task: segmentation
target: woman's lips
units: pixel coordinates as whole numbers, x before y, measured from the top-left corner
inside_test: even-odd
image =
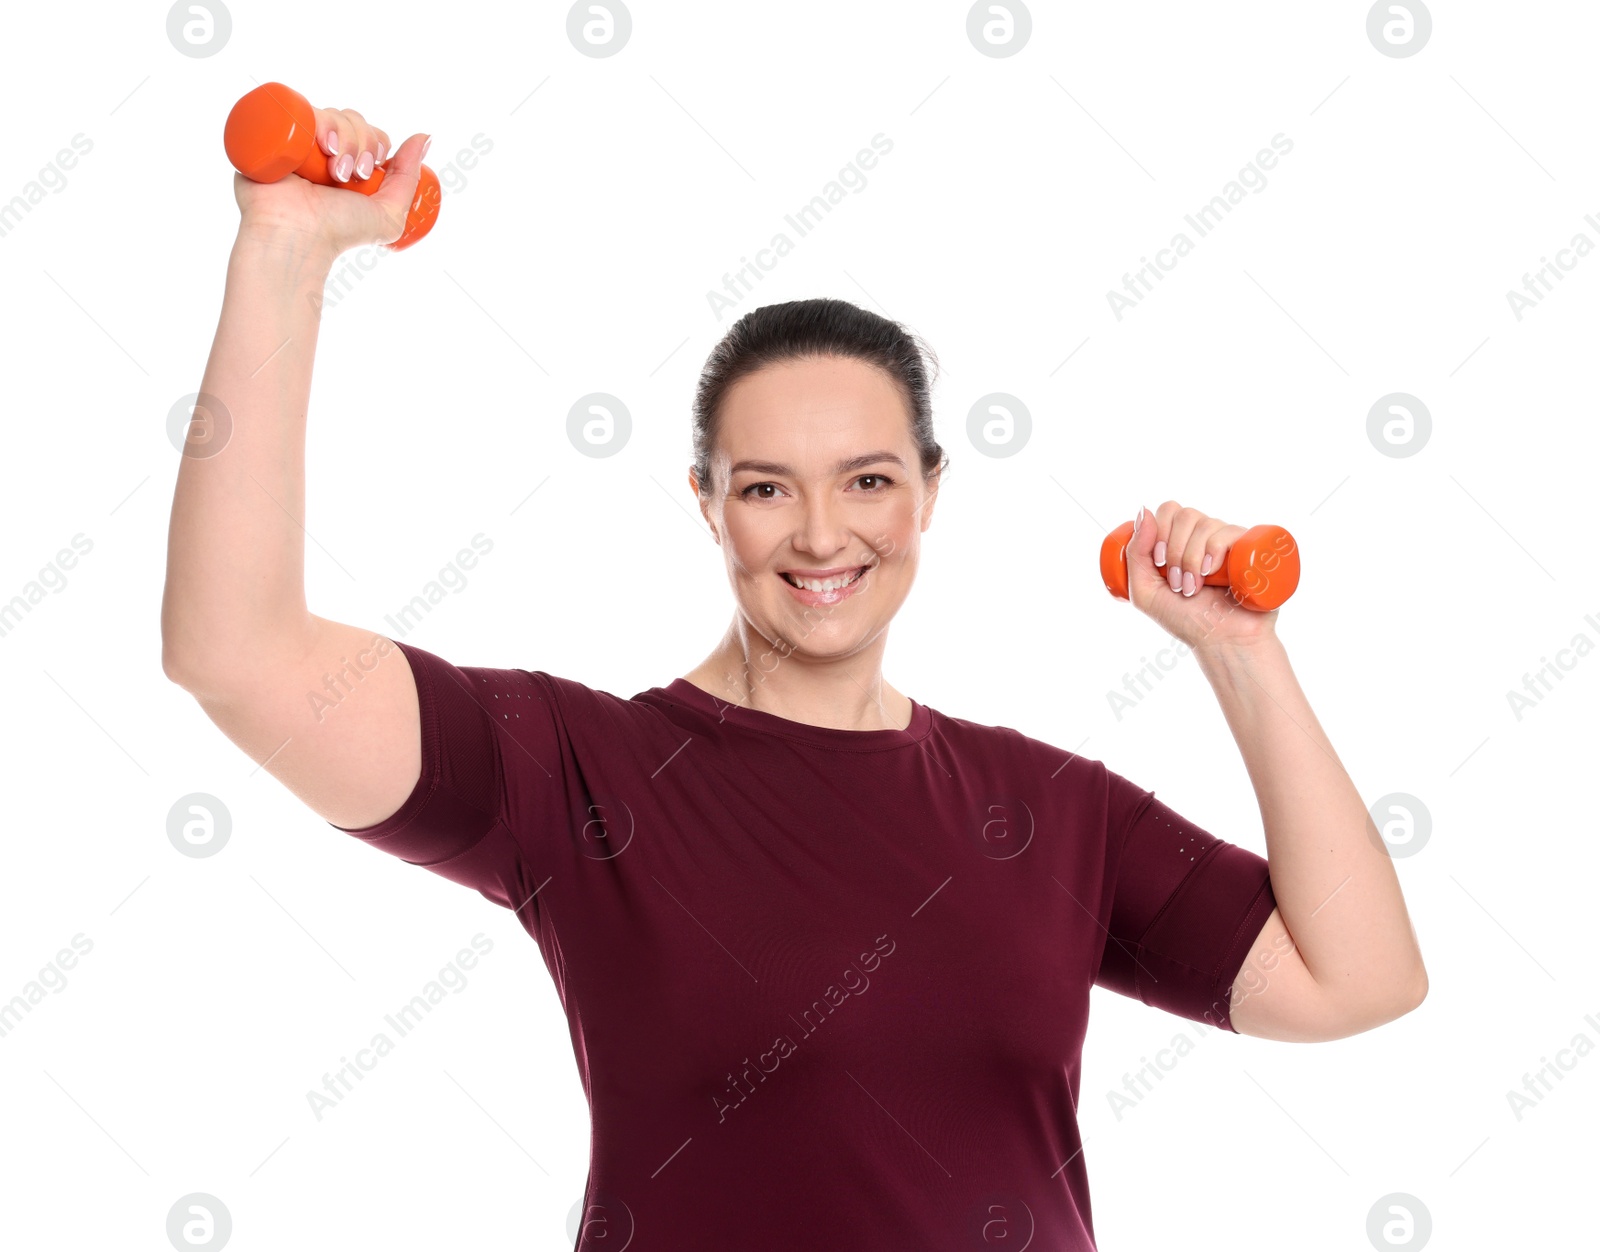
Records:
[[[861,573],[850,583],[843,587],[828,591],[816,592],[797,587],[781,574],[777,575],[785,588],[800,602],[808,606],[830,606],[839,604],[858,592],[870,576],[871,566],[864,566]]]

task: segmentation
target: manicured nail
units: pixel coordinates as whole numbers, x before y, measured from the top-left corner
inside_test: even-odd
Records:
[[[386,146],[381,140],[376,142],[376,152],[375,159],[377,163],[381,163],[384,159],[386,154]]]
[[[363,151],[357,160],[354,167],[356,175],[363,180],[369,178],[372,174],[375,162],[374,155],[368,151]]]
[[[1201,569],[1201,576],[1203,577],[1209,574],[1211,571],[1213,560],[1212,556],[1208,551],[1203,558]]]
[[[330,129],[327,135],[326,147],[329,155],[337,155],[339,152],[339,137],[336,129]]]
[[[421,152],[421,156],[425,157],[431,145],[431,134],[425,138],[425,139]]]
[[[1166,545],[1165,541],[1159,541],[1155,544],[1153,557],[1155,565],[1160,566],[1166,563]]]
[[[354,166],[354,160],[349,153],[345,153],[338,157],[334,172],[337,179],[342,182],[348,181]]]
[[[1186,596],[1192,596],[1195,592],[1197,586],[1194,575],[1191,571],[1185,571],[1182,579],[1183,593]]]
[[[1182,576],[1178,566],[1174,565],[1168,568],[1167,575],[1169,585],[1174,592],[1180,591],[1182,584]]]

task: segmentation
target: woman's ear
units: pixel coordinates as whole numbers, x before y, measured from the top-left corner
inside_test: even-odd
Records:
[[[691,492],[695,495],[697,505],[711,532],[714,541],[720,546],[722,542],[710,514],[711,495],[700,493],[699,481],[695,470],[691,467],[688,472],[687,477]]]
[[[936,502],[940,476],[942,472],[942,467],[925,478],[924,482],[925,490],[925,499],[919,507],[920,515],[920,531],[926,531],[931,521],[934,506]]]

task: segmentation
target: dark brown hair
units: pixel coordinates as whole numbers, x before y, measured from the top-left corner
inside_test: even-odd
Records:
[[[766,366],[794,359],[830,356],[859,359],[883,370],[894,380],[906,406],[925,479],[948,464],[949,458],[933,436],[930,361],[937,377],[938,360],[923,340],[899,323],[840,299],[815,298],[761,306],[746,313],[733,325],[709,355],[699,378],[693,409],[693,467],[703,496],[711,493],[711,453],[716,440],[720,408],[727,391],[738,380]]]

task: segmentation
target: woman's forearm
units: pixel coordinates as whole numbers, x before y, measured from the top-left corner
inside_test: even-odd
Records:
[[[304,474],[305,426],[323,287],[333,260],[330,250],[295,234],[242,228],[230,255],[218,329],[202,380],[196,416],[179,467],[169,527],[167,571],[162,608],[163,667],[177,680],[226,672],[260,648],[303,645],[309,623],[304,593]]]
[[[1357,1010],[1404,1002],[1426,990],[1426,974],[1390,855],[1372,823],[1365,804],[1309,706],[1278,636],[1271,634],[1254,643],[1196,647],[1196,659],[1212,685],[1243,758],[1258,799],[1265,830],[1272,887],[1282,919],[1307,969],[1333,1002]]]

